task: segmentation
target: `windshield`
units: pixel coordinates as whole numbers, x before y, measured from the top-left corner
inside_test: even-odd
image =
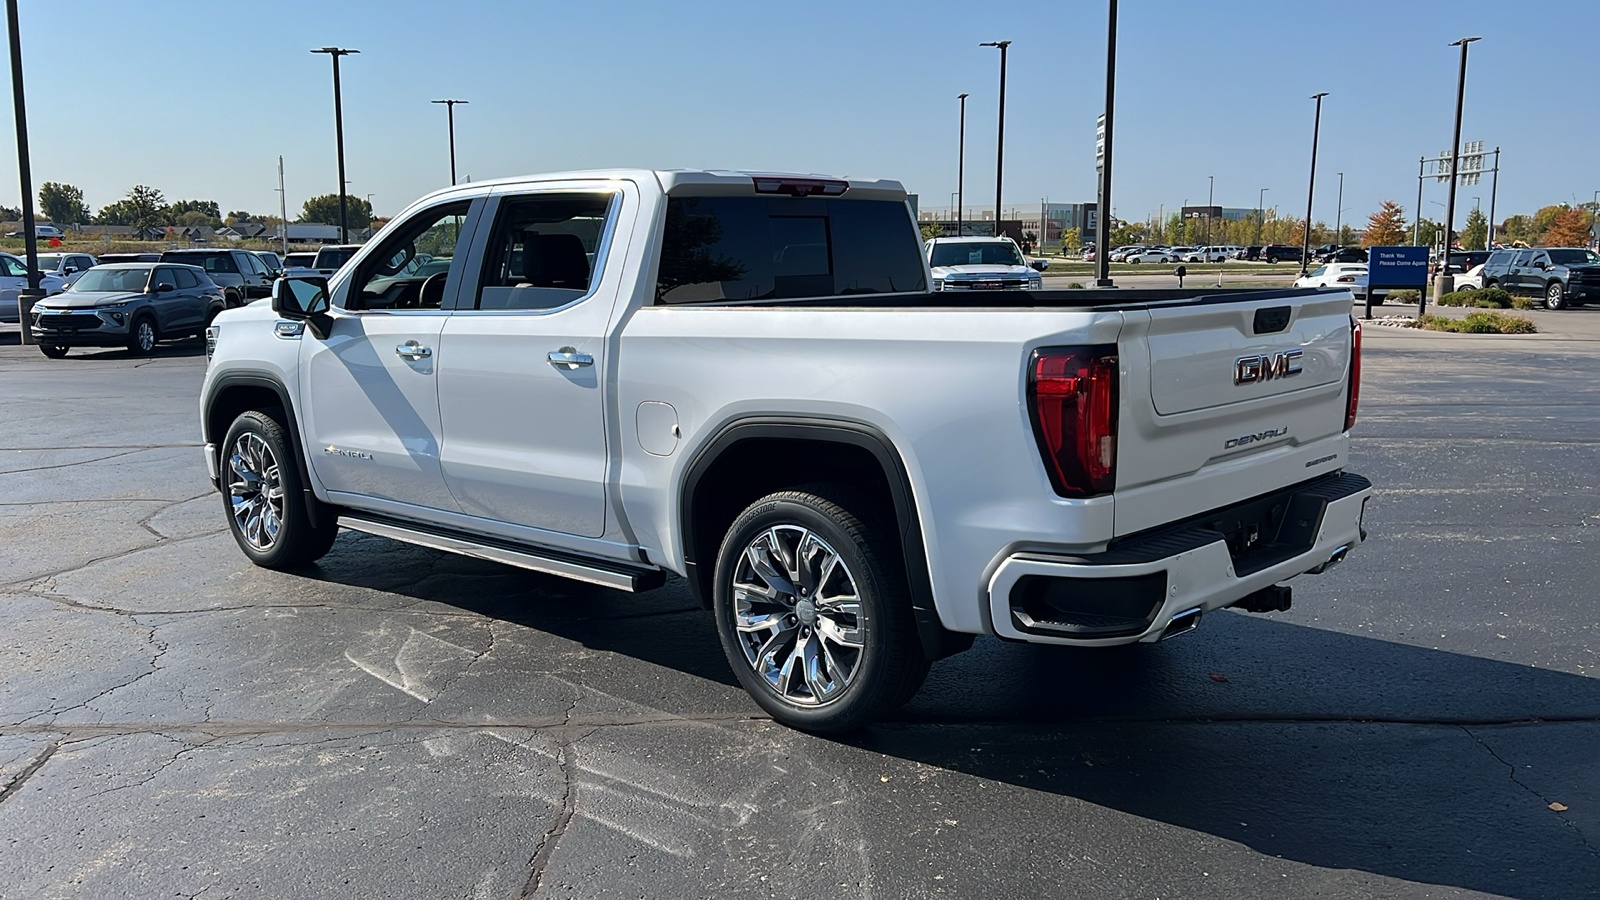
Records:
[[[955,242],[934,244],[929,265],[936,267],[943,267],[969,265],[1004,265],[1019,266],[1024,264],[1015,245],[1005,241]]]
[[[143,292],[148,281],[150,269],[145,267],[131,268],[103,267],[90,268],[76,283],[67,289],[73,292]]]
[[[1592,251],[1581,249],[1550,249],[1548,253],[1553,264],[1560,265],[1580,265],[1600,263],[1600,256]]]

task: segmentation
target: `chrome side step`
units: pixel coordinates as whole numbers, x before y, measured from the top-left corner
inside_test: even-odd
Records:
[[[663,570],[630,567],[467,535],[432,528],[414,523],[405,523],[358,514],[342,513],[338,521],[340,526],[365,533],[466,556],[505,564],[588,583],[633,592],[652,590],[665,582]]]

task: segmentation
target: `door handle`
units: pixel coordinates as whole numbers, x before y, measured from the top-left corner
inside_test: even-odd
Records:
[[[550,352],[547,356],[548,361],[554,366],[570,370],[593,365],[594,360],[591,354],[580,352],[570,346],[565,346],[556,351]]]
[[[414,360],[431,357],[432,353],[431,348],[425,346],[414,340],[410,340],[405,343],[398,345],[395,349],[398,356]]]

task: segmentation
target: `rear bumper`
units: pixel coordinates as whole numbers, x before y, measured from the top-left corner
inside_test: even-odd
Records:
[[[1366,537],[1361,522],[1372,485],[1360,475],[1344,473],[1318,479],[1114,543],[1103,553],[1074,556],[1032,552],[1014,554],[1001,561],[988,584],[988,601],[995,633],[1003,638],[1038,643],[1102,646],[1159,640],[1177,617],[1186,631],[1199,615],[1230,605],[1273,584],[1338,563]],[[1270,522],[1271,535],[1259,531]]]

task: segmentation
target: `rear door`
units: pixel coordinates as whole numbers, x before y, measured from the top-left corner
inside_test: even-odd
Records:
[[[444,440],[442,459],[445,480],[464,513],[491,521],[585,538],[599,537],[605,532],[607,460],[604,377],[610,359],[606,336],[622,279],[614,274],[624,262],[609,235],[629,233],[639,203],[636,187],[627,183],[574,182],[531,189],[511,187],[498,191],[482,227],[486,236],[467,265],[471,272],[441,341],[448,359],[441,367],[439,388]]]

